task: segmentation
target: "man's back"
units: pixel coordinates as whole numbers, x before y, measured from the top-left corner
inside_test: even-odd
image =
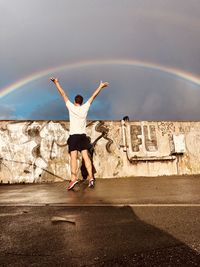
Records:
[[[77,134],[86,134],[86,120],[90,104],[88,101],[85,104],[81,105],[75,105],[71,102],[68,100],[66,103],[66,105],[69,111],[70,127],[70,135]]]

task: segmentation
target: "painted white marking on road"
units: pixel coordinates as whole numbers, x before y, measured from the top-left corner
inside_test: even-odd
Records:
[[[0,214],[0,217],[4,217],[13,216],[23,215],[28,212],[19,212],[17,213],[4,213]]]

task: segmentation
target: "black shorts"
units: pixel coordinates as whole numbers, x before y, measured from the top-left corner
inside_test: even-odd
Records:
[[[90,147],[90,141],[88,137],[87,138],[86,134],[72,134],[74,135],[70,135],[67,142],[68,146],[68,150],[70,154],[71,151],[78,150],[76,151],[88,150]]]

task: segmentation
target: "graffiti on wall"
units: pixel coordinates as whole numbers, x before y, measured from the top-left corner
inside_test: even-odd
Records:
[[[147,126],[143,126],[144,135],[145,143],[145,147],[147,151],[152,152],[153,152],[158,150],[157,143],[156,130],[154,125],[151,125]]]
[[[5,122],[1,122],[0,127],[0,181],[7,182],[29,182],[60,181],[67,180],[70,176],[70,158],[68,154],[68,149],[67,142],[69,135],[68,122],[40,121],[9,121]],[[99,140],[102,139],[106,140],[106,153],[111,153],[111,146],[113,142],[112,138],[109,137],[110,129],[103,121],[98,121],[95,126],[95,137],[91,144],[92,155]],[[86,126],[89,128],[95,123],[93,122]]]
[[[174,142],[174,138],[184,134],[186,152],[179,154],[179,171],[183,173],[199,173],[200,169],[199,157],[200,151],[200,122],[127,122],[123,128],[121,123],[116,121],[93,121],[88,123],[87,128],[87,132],[90,137],[95,176],[97,178],[104,177],[104,178],[142,175],[149,176],[153,175],[174,174],[177,170],[177,161],[174,160],[178,152]],[[27,183],[38,182],[49,182],[62,181],[70,178],[70,158],[68,154],[67,140],[69,136],[69,123],[64,121],[0,121],[0,181],[7,183],[23,182]],[[127,155],[129,159],[133,159],[138,164],[133,164],[127,159]],[[171,153],[173,150],[175,153],[172,161]],[[146,164],[148,160],[152,160],[150,165]],[[82,165],[81,156],[78,161]],[[157,160],[163,159],[162,164]],[[170,161],[168,165],[168,157]],[[153,165],[153,168],[148,167]]]
[[[108,153],[111,153],[111,148],[110,148],[113,143],[113,140],[112,139],[108,137],[109,132],[109,128],[104,125],[106,124],[102,121],[101,121],[96,125],[95,130],[100,133],[102,134],[93,142],[93,148],[96,145],[97,141],[101,139],[102,138],[106,139],[107,141],[106,145],[106,149]]]
[[[130,128],[131,144],[133,153],[134,152],[139,152],[140,150],[141,145],[143,144],[143,140],[144,140],[144,144],[146,151],[150,152],[154,152],[158,150],[157,142],[156,129],[154,125],[146,125],[142,126],[138,125],[131,125]]]
[[[5,177],[5,168],[9,174],[6,180],[13,180],[17,182],[24,182],[22,181],[30,182],[39,181],[44,174],[46,172],[57,178],[64,179],[64,177],[56,174],[56,170],[53,166],[56,158],[61,156],[62,153],[66,154],[67,139],[69,134],[67,129],[64,124],[52,122],[32,122],[28,121],[26,122],[8,122],[1,125],[0,132],[0,151],[1,165],[4,170],[3,174]]]
[[[131,139],[132,151],[137,152],[140,150],[140,146],[142,143],[141,134],[142,136],[142,131],[141,126],[135,125],[131,125],[130,128]]]
[[[173,134],[171,133],[175,132],[175,127],[173,122],[159,122],[158,125],[158,129],[162,134],[163,137],[165,134]]]

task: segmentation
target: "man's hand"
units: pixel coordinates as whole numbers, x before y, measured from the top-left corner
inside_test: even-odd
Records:
[[[109,85],[108,82],[105,82],[101,81],[99,85],[99,88],[103,89],[104,88],[108,86]]]
[[[59,82],[58,78],[52,77],[51,76],[50,81],[51,81],[55,83],[55,82]]]
[[[96,97],[101,91],[101,90],[109,85],[107,82],[100,81],[100,83],[98,87],[94,92],[91,97],[90,97],[88,101],[89,101],[89,102],[91,105],[93,101]]]
[[[52,81],[54,83],[62,97],[63,97],[64,101],[67,102],[68,101],[68,97],[65,93],[59,82],[58,78],[52,77],[50,77],[50,81]]]

